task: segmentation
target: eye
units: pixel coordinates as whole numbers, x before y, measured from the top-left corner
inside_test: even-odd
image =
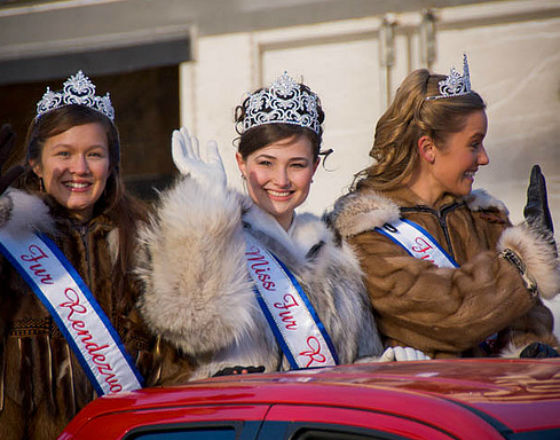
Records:
[[[303,163],[292,163],[291,166],[295,168],[306,168],[307,166],[307,164]]]
[[[55,153],[55,156],[64,157],[69,157],[70,155],[71,154],[67,151],[62,150]]]
[[[88,155],[89,157],[98,158],[102,158],[106,157],[105,152],[96,150],[89,152]]]
[[[272,162],[268,160],[261,160],[257,162],[258,164],[258,165],[267,167],[272,166]]]

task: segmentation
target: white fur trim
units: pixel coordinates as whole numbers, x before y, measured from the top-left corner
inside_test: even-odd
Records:
[[[141,308],[150,326],[187,353],[215,352],[243,338],[243,333],[254,327],[251,309],[258,306],[245,272],[238,269],[245,266],[244,245],[240,219],[241,215],[238,197],[225,189],[220,193],[209,190],[186,176],[171,189],[163,193],[159,209],[149,225],[140,230],[140,242],[147,251],[137,272],[147,285]]]
[[[500,353],[500,357],[505,358],[519,358],[521,353],[526,346],[527,345],[524,345],[520,347],[512,343],[510,343],[503,349],[502,349]]]
[[[7,219],[7,222],[2,227],[13,230],[18,230],[23,228],[41,232],[50,233],[54,233],[54,222],[49,213],[49,209],[41,199],[24,191],[11,188],[0,198],[0,218]]]
[[[507,215],[509,215],[509,211],[503,202],[495,198],[489,194],[483,189],[478,189],[472,191],[469,195],[465,197],[465,201],[471,211],[478,211],[492,209],[496,209],[503,212]]]
[[[523,224],[505,229],[501,236],[497,245],[498,252],[508,248],[518,254],[526,266],[528,274],[532,276],[537,283],[538,290],[543,298],[550,299],[560,292],[560,265],[558,259],[554,254],[554,249],[549,240],[537,233],[534,229],[530,228],[527,224]]]

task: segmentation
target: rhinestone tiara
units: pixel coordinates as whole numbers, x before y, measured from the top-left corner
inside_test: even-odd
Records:
[[[432,100],[452,97],[470,94],[471,92],[471,88],[469,68],[466,54],[463,54],[463,76],[453,67],[451,67],[449,76],[444,80],[439,81],[439,95],[429,96],[424,99],[428,100]]]
[[[80,69],[76,74],[69,77],[63,84],[63,88],[61,92],[52,92],[48,86],[42,98],[37,104],[37,110],[36,119],[45,113],[68,105],[75,104],[86,106],[103,114],[114,122],[114,110],[108,93],[103,97],[95,95],[95,86]]]
[[[244,104],[245,108],[245,115],[243,121],[243,133],[253,127],[265,124],[283,123],[297,125],[310,129],[319,135],[320,127],[318,109],[318,98],[314,93],[301,90],[300,85],[285,72],[269,87],[250,95]]]

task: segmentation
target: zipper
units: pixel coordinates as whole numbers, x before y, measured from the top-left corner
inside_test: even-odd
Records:
[[[462,203],[453,203],[443,207],[438,211],[431,208],[425,206],[407,207],[401,207],[400,209],[402,213],[408,213],[421,212],[428,213],[436,217],[444,235],[448,250],[453,259],[456,260],[450,237],[449,230],[446,219],[447,215],[454,210],[462,205]]]

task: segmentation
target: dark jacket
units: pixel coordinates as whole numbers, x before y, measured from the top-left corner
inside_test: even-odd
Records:
[[[12,265],[0,254],[0,417],[0,439],[54,439],[79,410],[96,397],[96,393],[74,354],[46,309]],[[32,227],[48,233],[88,286],[120,336],[128,352],[144,376],[151,368],[151,339],[147,334],[134,305],[138,294],[137,282],[129,280],[121,288],[113,280],[113,267],[118,247],[118,231],[106,215],[98,215],[86,224],[80,225],[46,207],[40,199],[13,189],[0,205],[0,210],[11,209],[9,222],[22,227]],[[5,201],[9,197],[12,201],[12,205]]]

